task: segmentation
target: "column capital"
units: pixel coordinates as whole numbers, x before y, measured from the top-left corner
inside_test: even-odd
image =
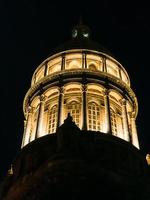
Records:
[[[24,128],[26,128],[27,124],[27,120],[24,120]]]
[[[46,98],[47,97],[43,94],[39,96],[39,98],[40,102],[44,102]]]
[[[87,85],[86,84],[82,84],[82,92],[87,92]]]
[[[131,118],[134,118],[135,120],[135,111],[132,111],[131,114]]]
[[[124,98],[122,100],[121,98],[121,103],[124,107],[126,104],[126,99]]]
[[[102,92],[104,96],[108,96],[110,92],[109,89],[104,89]]]
[[[128,112],[129,117],[132,118],[132,112]]]
[[[33,111],[33,107],[32,106],[28,106],[27,111],[28,113],[32,113]]]
[[[106,60],[106,56],[104,55],[100,56],[102,57],[102,59]]]
[[[32,112],[36,112],[34,111],[37,110],[37,107],[32,107]]]
[[[65,58],[66,54],[67,53],[62,53],[61,57],[62,55],[62,58]]]
[[[62,87],[59,87],[59,94],[62,94],[63,95],[65,90],[64,86],[60,86]]]
[[[28,106],[25,113],[25,120],[27,120],[28,116],[31,115],[33,111],[33,107],[29,106]]]
[[[136,111],[130,111],[132,112],[128,112],[128,115],[131,117],[129,118],[135,119],[135,115],[136,117],[135,112]]]

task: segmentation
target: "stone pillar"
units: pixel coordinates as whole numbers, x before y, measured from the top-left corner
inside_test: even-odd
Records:
[[[27,120],[24,120],[24,130],[22,142],[21,148],[23,148],[25,142],[25,138],[27,125]]]
[[[63,108],[64,104],[63,106],[64,98],[64,87],[63,86],[59,88],[59,92],[58,107],[58,115],[57,124],[57,128],[62,124],[63,114]]]
[[[109,96],[109,92],[107,89],[103,91],[104,95],[104,99],[105,111],[105,132],[111,134],[111,125],[110,110]]]
[[[84,83],[84,85],[82,85],[82,121],[83,119],[82,124],[82,130],[87,130],[87,87]]]
[[[32,107],[32,124],[33,122],[32,127],[32,134],[30,136],[30,140],[28,141],[33,142],[31,141],[35,140],[36,135],[37,123],[38,115],[35,123],[35,114],[37,109],[34,107]]]
[[[34,138],[38,138],[44,135],[42,128],[43,125],[44,111],[45,95],[44,97],[43,93],[40,97],[39,111],[38,114],[37,124],[36,133],[36,137]]]
[[[132,132],[131,136],[132,140],[132,144],[138,148],[139,150],[139,144],[137,132],[136,123],[135,118],[135,114],[133,111],[131,114],[131,132]]]
[[[130,140],[129,135],[129,130],[128,119],[127,112],[126,103],[126,99],[122,99],[122,114],[123,126],[124,138],[127,142],[128,141]]]
[[[28,109],[27,119],[25,133],[24,142],[23,146],[27,145],[29,142],[31,132],[31,128],[32,120],[31,122],[32,118],[32,108],[30,105]]]

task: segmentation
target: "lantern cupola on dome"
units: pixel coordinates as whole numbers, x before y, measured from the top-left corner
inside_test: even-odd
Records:
[[[75,26],[72,31],[72,38],[75,39],[75,38],[78,39],[84,38],[88,39],[90,35],[90,30],[88,26],[83,25],[82,21],[81,19],[79,25]]]

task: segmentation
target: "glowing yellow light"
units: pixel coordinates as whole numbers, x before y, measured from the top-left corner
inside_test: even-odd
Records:
[[[147,153],[146,158],[148,165],[150,165],[150,154],[148,154]]]
[[[131,135],[133,144],[138,148],[138,140],[136,136],[136,127],[135,120],[136,116],[135,114],[131,121],[131,113],[134,111],[137,115],[137,104],[133,105],[132,101],[124,97],[122,91],[120,89],[122,84],[124,89],[126,86],[130,92],[129,95],[133,101],[136,101],[135,96],[130,87],[130,83],[128,75],[123,67],[115,60],[109,56],[100,54],[93,51],[87,50],[84,53],[80,50],[67,50],[69,51],[59,53],[46,59],[36,70],[32,79],[32,85],[25,98],[24,111],[26,117],[26,121],[24,129],[23,146],[34,140],[35,138],[55,132],[57,127],[62,124],[67,116],[68,112],[72,115],[73,119],[80,129],[86,126],[88,130],[99,131],[105,133],[111,132],[114,135],[128,141],[129,132]],[[85,84],[81,75],[83,72],[94,75],[94,78],[88,77],[89,81]],[[110,89],[106,89],[105,80],[102,80],[106,77],[116,84],[110,84]],[[59,85],[59,75],[63,75],[64,73],[64,82],[62,86]],[[40,101],[41,93],[41,82],[45,89],[42,88],[42,94],[44,97],[44,101]],[[122,101],[123,97],[126,101],[126,105],[122,105]],[[53,77],[58,77],[57,81],[53,82],[52,83]],[[77,73],[81,73],[79,77],[73,75]],[[69,79],[65,79],[66,75],[70,77]],[[103,93],[107,90],[107,95]],[[28,107],[31,107],[30,112],[29,111]],[[116,85],[117,82],[118,88]]]

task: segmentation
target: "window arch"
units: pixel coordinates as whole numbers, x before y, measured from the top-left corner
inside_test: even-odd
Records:
[[[49,111],[48,126],[48,133],[52,133],[56,132],[57,122],[58,110],[58,106],[56,105],[54,105]]]
[[[79,128],[80,124],[80,119],[81,107],[80,103],[74,100],[72,101],[71,102],[67,104],[67,113],[70,113],[71,117],[72,115],[73,120]]]
[[[100,131],[100,109],[99,105],[94,102],[90,102],[88,105],[88,129],[91,130],[96,131]]]
[[[69,63],[69,64],[68,68],[71,69],[81,68],[79,67],[81,66],[79,61],[73,60]]]
[[[112,134],[115,135],[117,135],[117,128],[116,115],[115,111],[112,109],[110,109],[110,113],[111,123]]]
[[[89,69],[95,71],[97,70],[97,68],[95,64],[91,63],[89,65]]]

